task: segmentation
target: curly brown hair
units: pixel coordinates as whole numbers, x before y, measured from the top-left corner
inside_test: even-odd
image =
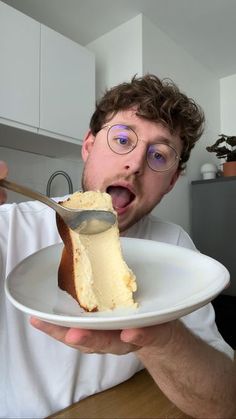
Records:
[[[179,130],[180,137],[183,143],[183,149],[179,166],[179,170],[185,169],[185,164],[188,160],[192,149],[201,136],[204,128],[204,114],[200,106],[196,104],[194,100],[183,94],[172,80],[168,79],[161,80],[156,76],[151,74],[147,74],[138,78],[135,76],[131,79],[131,83],[125,82],[105,91],[104,96],[97,102],[95,111],[90,121],[90,128],[93,135],[97,134],[105,123],[121,110],[126,110],[134,106],[138,109],[136,112],[137,116],[156,122],[161,123],[173,133]]]

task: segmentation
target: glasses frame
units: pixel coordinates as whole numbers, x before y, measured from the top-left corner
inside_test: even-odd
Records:
[[[125,155],[130,153],[136,148],[139,141],[142,141],[138,136],[134,129],[132,128],[128,125],[120,123],[115,123],[117,124],[110,125],[108,124],[103,126],[100,130],[105,129],[103,128],[108,128],[107,133],[107,143],[110,150],[116,154],[121,155]],[[155,172],[164,172],[168,171],[175,166],[175,164],[180,162],[181,161],[181,157],[177,151],[174,146],[164,143],[166,142],[158,142],[153,144],[149,144],[147,147],[146,156],[146,160],[149,168]],[[135,135],[137,139],[135,146],[126,152],[122,153],[117,153],[119,152],[114,151],[110,145],[108,138],[111,127],[112,128],[119,125],[123,125],[125,127],[129,128]],[[174,161],[172,165],[166,169],[161,170],[157,170],[150,166],[148,159],[148,153],[147,155],[148,147],[151,145],[159,145],[157,144],[162,144],[166,145],[172,149],[175,153],[176,156]]]

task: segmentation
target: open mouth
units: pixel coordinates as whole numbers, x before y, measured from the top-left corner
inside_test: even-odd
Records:
[[[135,198],[135,195],[127,188],[120,186],[109,186],[106,191],[111,196],[114,209],[117,210],[123,209],[129,205]]]

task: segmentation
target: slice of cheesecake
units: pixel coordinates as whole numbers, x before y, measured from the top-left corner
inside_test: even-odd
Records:
[[[114,309],[120,307],[136,307],[133,297],[133,293],[137,288],[135,275],[127,265],[123,258],[117,223],[108,230],[102,233],[90,235],[85,235],[79,234],[68,228],[60,217],[57,215],[57,224],[59,233],[64,243],[64,246],[58,272],[58,284],[61,289],[68,292],[86,311],[100,311]],[[75,193],[69,198],[59,204],[69,208],[100,209],[114,211],[112,205],[111,197],[106,193],[89,191],[84,193],[80,192]]]

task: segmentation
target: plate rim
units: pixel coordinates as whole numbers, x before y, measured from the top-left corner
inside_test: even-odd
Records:
[[[42,248],[28,256],[16,265],[8,275],[5,282],[5,292],[8,299],[14,307],[28,315],[34,316],[50,323],[61,324],[71,323],[72,327],[96,329],[107,329],[109,325],[112,325],[112,329],[122,328],[126,325],[126,328],[135,327],[144,327],[142,323],[140,326],[133,326],[139,322],[152,325],[156,318],[158,318],[167,314],[173,315],[181,309],[183,303],[176,304],[170,308],[165,308],[157,311],[139,312],[141,313],[136,312],[132,308],[129,315],[102,316],[101,314],[97,317],[91,316],[90,318],[88,312],[86,316],[65,315],[43,312],[26,306],[15,299],[11,294],[9,283],[13,275],[20,267],[20,266],[33,257],[37,257],[39,253],[47,252],[48,249],[63,249],[63,243],[56,243]],[[214,262],[223,272],[221,283],[210,289],[203,299],[195,301],[194,304],[190,302],[184,306],[186,313],[182,317],[195,311],[195,307],[200,308],[208,303],[220,293],[225,288],[229,285],[230,279],[229,270],[220,262],[207,255],[191,249],[163,242],[145,239],[125,237],[121,237],[121,246],[123,242],[134,241],[142,243],[146,241],[150,244],[151,241],[155,247],[156,245],[168,248],[173,248],[179,251],[190,252],[196,256],[204,257]],[[121,324],[125,325],[120,327]]]

